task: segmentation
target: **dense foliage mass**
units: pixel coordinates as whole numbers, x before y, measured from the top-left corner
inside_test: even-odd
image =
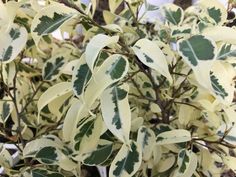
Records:
[[[54,177],[80,177],[81,166],[109,166],[109,177],[169,177],[197,177],[202,176],[217,177],[229,170],[236,171],[236,159],[235,154],[236,140],[235,113],[236,108],[234,99],[236,63],[236,29],[228,26],[236,19],[227,19],[227,10],[216,0],[203,0],[185,10],[173,4],[167,4],[161,7],[154,6],[143,0],[109,0],[109,11],[103,11],[104,24],[97,23],[93,18],[97,4],[97,0],[92,0],[90,5],[86,6],[78,1],[32,1],[9,1],[5,3],[0,2],[0,56],[1,64],[0,73],[1,77],[0,124],[1,139],[0,158],[0,166],[4,168],[5,176],[39,177],[43,176]],[[144,16],[150,11],[160,11],[162,18],[145,23]],[[69,36],[58,41],[53,35],[58,29]],[[144,15],[138,12],[143,2],[145,9]],[[120,13],[116,10],[122,2],[125,7]],[[10,143],[17,149],[11,149]]]

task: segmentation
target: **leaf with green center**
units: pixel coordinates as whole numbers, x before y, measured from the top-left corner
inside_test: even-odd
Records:
[[[76,126],[78,122],[79,122],[81,118],[85,117],[89,110],[97,99],[98,99],[106,88],[122,79],[126,74],[128,72],[129,64],[127,60],[124,56],[117,54],[108,57],[99,68],[100,69],[96,71],[91,78],[91,79],[85,90],[83,98],[83,103],[80,107],[77,114],[76,119],[73,119],[72,122],[73,127],[72,130],[72,134],[76,134]],[[120,62],[121,63],[123,64],[119,69],[118,67]],[[116,73],[114,78],[112,73]],[[74,141],[73,139],[70,141]],[[64,121],[67,122],[67,120]]]
[[[151,41],[145,38],[138,40],[132,48],[135,54],[142,63],[147,66],[156,71],[164,76],[168,79],[171,84],[173,80],[169,72],[167,60],[164,54],[155,41]]]
[[[39,153],[38,151],[35,157],[40,161],[40,162],[48,165],[52,165],[56,163],[57,163],[58,159],[58,156],[57,151],[55,147],[45,147],[41,149],[40,148]]]
[[[0,60],[4,62],[4,63],[8,63],[15,59],[21,51],[25,46],[27,41],[28,35],[28,34],[25,28],[23,27],[21,27],[15,24],[13,24],[13,26],[9,29],[10,31],[5,33],[1,35],[0,40],[1,45],[0,46]]]
[[[231,50],[232,45],[230,44],[223,44],[221,47],[217,57],[217,59],[222,60],[224,60],[228,57],[236,57],[236,51],[235,49]]]
[[[56,56],[52,58],[45,63],[43,68],[42,75],[44,80],[53,80],[57,78],[59,76],[60,72],[65,64],[65,58],[63,56],[59,55],[57,56]]]
[[[165,19],[169,22],[174,25],[179,25],[183,20],[184,13],[182,8],[179,7],[173,4],[168,4],[163,7]]]
[[[0,114],[0,118],[1,118],[0,122],[5,123],[10,115],[12,111],[13,107],[12,108],[12,103],[10,102],[5,101],[1,101],[0,104],[1,108],[0,111],[1,109]]]
[[[90,117],[87,119],[83,119],[78,123],[78,127],[76,130],[76,132],[74,138],[74,148],[78,153],[78,157],[82,154],[91,152],[91,151],[95,150],[98,144],[99,138],[101,134],[103,124],[102,119],[100,115],[98,115],[98,116],[94,118]]]
[[[192,66],[197,66],[199,62],[199,61],[203,61],[212,60],[215,58],[215,46],[209,38],[208,40],[205,36],[199,35],[194,35],[188,39],[182,40],[178,42],[178,50],[181,56]]]
[[[211,70],[210,76],[211,82],[211,91],[220,102],[226,105],[231,105],[234,98],[234,94],[235,90],[233,82],[234,84],[235,71],[233,67],[233,66],[228,63],[223,62],[218,60],[216,60]]]
[[[182,176],[186,177],[191,176],[194,174],[197,167],[198,161],[197,157],[194,152],[184,149],[183,149],[179,152],[178,157],[177,163],[178,165],[178,170],[176,175],[178,176]]]
[[[129,136],[131,125],[131,113],[128,98],[129,86],[126,84],[125,84],[118,86],[116,85],[112,87],[106,89],[103,93],[101,97],[101,108],[104,121],[107,126],[108,129],[123,142],[127,142],[129,138]]]
[[[225,90],[222,85],[221,86],[218,80],[215,75],[211,74],[211,78],[212,86],[216,94],[221,96],[223,99],[228,96],[228,94]]]
[[[96,150],[95,150],[90,153],[89,153],[82,155],[86,157],[83,161],[84,164],[91,166],[93,166],[101,164],[108,159],[112,152],[112,148],[113,146],[112,144],[109,144],[105,145],[101,145],[101,146],[99,145]]]
[[[73,9],[65,6],[65,5],[58,3],[53,3],[53,4],[41,9],[35,16],[32,22],[31,29],[32,38],[33,38],[36,45],[37,46],[42,36],[47,35],[53,32],[59,28],[65,23],[72,19],[76,15],[76,11]]]
[[[133,141],[130,141],[130,148],[125,144],[123,144],[123,145],[116,156],[111,165],[109,172],[109,176],[112,177],[125,177],[132,176],[136,173],[139,168],[141,164],[141,150],[139,146]]]
[[[40,35],[45,35],[53,32],[57,29],[66,21],[72,17],[72,14],[59,14],[56,12],[55,11],[52,17],[46,16],[41,16],[39,19],[40,23],[33,29],[33,32],[37,33],[40,37]]]
[[[141,146],[142,150],[143,160],[148,161],[150,159],[153,152],[153,150],[155,143],[155,135],[153,131],[151,129],[144,126],[143,126],[139,128],[138,132],[137,143]]]
[[[221,9],[217,9],[214,7],[210,8],[208,8],[207,11],[209,15],[216,23],[217,25],[220,21],[221,23],[221,18],[222,14],[220,10]]]

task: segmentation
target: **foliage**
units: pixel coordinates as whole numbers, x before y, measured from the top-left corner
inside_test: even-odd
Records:
[[[236,129],[235,125],[236,109],[234,100],[236,63],[235,57],[236,31],[234,27],[227,27],[227,10],[216,0],[202,0],[196,5],[184,10],[174,4],[167,4],[159,8],[140,0],[109,0],[110,11],[103,11],[105,25],[98,24],[93,18],[97,3],[93,1],[88,7],[77,1],[44,1],[43,5],[36,1],[9,1],[5,3],[0,2],[0,39],[1,81],[0,119],[1,133],[0,164],[4,169],[5,176],[50,176],[80,176],[82,165],[95,166],[109,166],[109,177],[127,177],[150,176],[154,177],[171,176],[177,177],[218,176],[230,169],[235,171]],[[163,18],[152,22],[145,22],[138,12],[143,2],[145,6],[145,12],[156,10],[162,12]],[[67,33],[69,37],[59,40],[52,34],[59,29],[62,34]],[[121,3],[126,3],[126,8],[117,15],[116,10]],[[13,144],[18,148],[14,151],[9,150],[7,144]],[[17,151],[19,162],[12,158],[12,154]]]

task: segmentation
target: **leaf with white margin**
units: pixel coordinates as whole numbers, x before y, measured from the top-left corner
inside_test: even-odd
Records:
[[[135,54],[143,64],[155,70],[167,78],[170,83],[174,82],[169,72],[167,60],[165,56],[159,47],[156,42],[148,40],[149,39],[144,38],[139,40],[138,40],[132,48]]]
[[[63,82],[59,83],[51,87],[44,92],[40,97],[38,101],[38,110],[39,114],[38,115],[38,119],[40,116],[40,111],[48,104],[55,99],[70,92],[72,92],[72,84],[69,82]]]
[[[1,167],[11,168],[13,165],[13,159],[9,151],[5,148],[3,143],[1,143],[0,146],[0,163]]]
[[[227,11],[225,7],[224,7],[222,3],[221,3],[217,0],[202,0],[197,3],[204,8],[205,8],[206,11],[210,17],[214,20],[216,24],[221,25],[223,25],[227,20]]]
[[[214,64],[211,70],[211,82],[213,90],[216,96],[222,104],[229,105],[233,102],[235,88],[234,87],[234,80],[235,74],[233,66],[228,63],[224,63],[220,61],[217,60]]]
[[[139,128],[138,133],[137,142],[140,146],[142,150],[142,156],[144,161],[147,161],[151,158],[153,151],[154,146],[156,141],[155,138],[156,140],[155,133],[151,129],[144,126],[143,126]]]
[[[141,154],[141,147],[138,146],[134,141],[130,141],[130,147],[125,144],[123,144],[121,148],[115,158],[111,164],[111,166],[109,172],[109,177],[130,177],[134,175],[138,170],[141,164],[142,155]]]
[[[194,173],[197,167],[198,161],[198,159],[195,153],[189,150],[183,149],[179,152],[178,157],[177,163],[178,165],[178,170],[174,177],[191,177]]]
[[[76,158],[80,159],[80,155],[86,153],[90,152],[96,149],[102,131],[103,125],[103,123],[101,115],[96,116],[98,117],[93,117],[85,118],[78,122],[78,127],[74,136],[74,148],[76,152],[77,150],[78,157],[75,157],[76,160]]]
[[[62,25],[74,17],[78,14],[74,9],[67,7],[64,5],[59,3],[55,3],[55,1],[53,4],[43,8],[36,14],[32,22],[31,29],[31,34],[36,46],[38,46],[38,44],[42,36],[47,35],[53,32],[58,29]]]
[[[103,63],[97,72],[95,73],[85,91],[83,99],[83,103],[79,109],[77,114],[76,119],[72,120],[71,125],[73,125],[72,134],[75,134],[76,126],[79,121],[82,118],[89,112],[89,110],[96,100],[96,99],[100,97],[103,91],[109,86],[117,82],[123,78],[127,74],[129,66],[128,60],[124,56],[117,54],[108,57]],[[71,141],[75,141],[73,139],[73,137]]]
[[[211,87],[210,76],[210,71],[213,64],[215,60],[217,54],[216,46],[215,42],[208,38],[202,35],[193,35],[192,37],[178,41],[177,45],[177,49],[179,53],[183,58],[186,63],[193,69],[196,79],[197,80],[199,84],[208,89],[212,88]]]
[[[202,34],[205,36],[209,37],[210,38],[216,42],[223,42],[231,44],[236,44],[236,29],[224,26],[215,26],[213,27],[209,27],[204,29]]]
[[[57,137],[53,136],[47,136],[49,137],[45,137],[31,141],[28,143],[26,145],[23,150],[23,157],[25,158],[30,157],[34,157],[39,150],[45,147],[49,147],[62,148],[62,146],[64,145],[60,144],[60,140]]]
[[[15,24],[10,28],[10,30],[6,32],[7,33],[1,35],[0,40],[1,45],[0,46],[0,61],[5,62],[3,63],[8,63],[15,59],[25,46],[28,38],[28,34],[25,28],[19,26]]]
[[[184,18],[184,12],[182,8],[176,5],[172,4],[167,4],[163,6],[162,9],[164,12],[163,11],[166,20],[172,24],[174,25],[178,25],[181,24]]]
[[[131,126],[131,114],[129,102],[128,100],[129,86],[128,84],[124,84],[118,86],[116,85],[106,89],[102,94],[101,97],[101,105],[102,115],[105,123],[108,129],[119,139],[123,142],[127,142],[129,141],[129,137]]]
[[[108,159],[112,152],[113,146],[113,144],[106,144],[104,145],[98,145],[97,149],[91,152],[84,154],[83,155],[84,161],[83,159],[83,164],[85,164],[91,166],[99,165],[106,161]]]
[[[76,117],[78,113],[78,109],[80,108],[81,104],[82,103],[78,100],[75,100],[72,104],[68,110],[65,118],[63,124],[62,132],[63,136],[63,140],[65,141],[69,141],[71,137],[72,131],[73,129],[71,127],[72,123],[74,122],[75,118]]]
[[[109,45],[117,43],[119,39],[119,36],[113,36],[111,37],[103,34],[99,34],[95,36],[90,40],[90,41],[87,46],[85,52],[85,57],[87,64],[92,72],[93,72],[95,63],[99,53],[103,48]]]
[[[5,124],[8,119],[10,115],[13,110],[14,106],[11,100],[7,101],[0,100],[0,122]]]
[[[78,64],[74,67],[73,72],[72,78],[73,90],[76,96],[79,97],[84,93],[84,90],[90,80],[92,76],[92,73],[90,69],[85,60],[85,55],[83,54],[80,58]]]
[[[53,56],[51,59],[47,60],[45,64],[44,65],[42,72],[43,79],[46,80],[50,81],[56,79],[58,76],[59,78],[60,72],[63,68],[66,63],[66,61],[65,56],[61,55],[56,55],[58,56]]]
[[[191,135],[189,131],[182,129],[175,129],[177,130],[172,130],[161,133],[157,135],[156,141],[158,145],[173,144],[177,143],[186,142],[191,140]]]
[[[223,125],[221,125],[217,131],[217,135],[221,138],[224,138],[224,141],[234,145],[236,145],[236,128],[234,124],[230,125],[230,124],[225,125],[224,123]],[[236,114],[235,110],[234,112],[234,116]]]
[[[230,49],[232,48],[232,45],[230,44],[223,44],[220,49],[218,53],[217,59],[222,60],[224,60],[228,57],[236,57],[236,51],[235,47],[234,49]]]

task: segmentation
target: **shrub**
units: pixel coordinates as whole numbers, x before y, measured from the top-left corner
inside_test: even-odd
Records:
[[[235,105],[234,98],[235,84],[236,30],[226,26],[234,20],[227,20],[227,11],[217,0],[204,0],[184,11],[179,7],[170,3],[158,8],[145,1],[145,12],[159,10],[165,18],[146,23],[138,13],[142,0],[109,1],[110,11],[103,11],[104,20],[106,24],[102,25],[93,20],[93,15],[96,9],[96,0],[93,0],[90,6],[85,6],[78,1],[59,0],[61,1],[45,1],[43,5],[36,1],[10,1],[0,4],[0,29],[1,91],[0,112],[1,140],[0,162],[6,176],[58,176],[80,176],[81,166],[109,166],[109,177],[150,176],[154,177],[179,176],[189,177],[194,176],[219,176],[229,169],[236,170],[235,146],[236,148]],[[68,37],[61,40],[56,39],[52,33],[59,29],[62,34],[67,33]],[[114,12],[121,3],[126,3],[126,8],[118,14]],[[8,149],[10,143],[18,147],[14,150]],[[12,154],[17,154],[19,160],[13,159]]]

